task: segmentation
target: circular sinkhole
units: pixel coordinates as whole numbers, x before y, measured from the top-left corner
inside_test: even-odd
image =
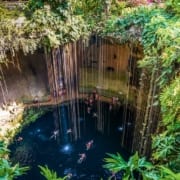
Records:
[[[44,178],[40,173],[39,165],[43,166],[48,165],[49,169],[56,171],[58,176],[62,177],[69,174],[73,174],[71,179],[90,179],[99,180],[100,178],[107,179],[112,174],[102,167],[104,158],[106,157],[106,153],[114,153],[118,152],[126,159],[129,155],[128,151],[122,148],[121,147],[121,141],[124,133],[124,136],[127,146],[132,144],[133,120],[133,114],[118,103],[114,105],[104,102],[94,102],[90,105],[84,100],[77,100],[75,101],[69,101],[58,106],[38,119],[33,123],[23,129],[15,138],[14,143],[10,145],[11,155],[11,159],[14,164],[18,162],[22,165],[27,165],[31,168],[26,174],[18,178],[20,180],[30,180],[34,179],[43,180]],[[126,116],[131,117],[123,123],[124,112],[126,112]]]

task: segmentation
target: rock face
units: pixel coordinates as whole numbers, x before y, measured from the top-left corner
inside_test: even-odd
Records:
[[[19,53],[18,57],[16,57],[19,64],[19,68],[13,64],[9,63],[8,66],[4,65],[2,66],[3,74],[5,81],[1,81],[2,87],[0,95],[0,104],[1,104],[6,100],[7,102],[16,100],[25,101],[33,99],[37,96],[39,97],[43,97],[47,93],[48,89],[48,85],[47,74],[46,64],[43,52],[38,52],[32,55],[30,54],[26,56],[25,56],[21,53]],[[3,90],[5,92],[2,92],[2,88]]]

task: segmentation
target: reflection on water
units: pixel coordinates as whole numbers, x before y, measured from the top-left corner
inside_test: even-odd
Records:
[[[74,149],[73,150],[73,145],[71,144],[66,144],[60,147],[60,151],[61,153],[69,155],[72,154],[72,153]]]
[[[106,157],[106,153],[114,153],[119,152],[127,158],[127,153],[121,149],[120,144],[123,129],[122,126],[122,108],[117,108],[113,113],[109,109],[109,105],[105,103],[101,103],[101,109],[104,113],[103,116],[104,128],[103,133],[98,130],[97,126],[98,116],[98,112],[95,108],[90,114],[87,111],[87,106],[82,101],[79,105],[80,113],[78,118],[81,132],[81,136],[76,142],[73,138],[74,133],[72,117],[69,116],[69,105],[60,105],[60,119],[55,118],[54,112],[50,112],[40,118],[34,123],[24,129],[17,137],[24,137],[21,142],[12,144],[10,147],[11,151],[11,158],[13,162],[19,162],[24,165],[28,165],[32,168],[27,174],[17,179],[22,180],[42,180],[44,179],[40,174],[38,166],[47,164],[49,168],[55,170],[59,176],[64,177],[62,176],[71,174],[71,179],[98,180],[101,178],[106,179],[112,174],[110,172],[102,168],[103,158]],[[118,173],[116,179],[121,179],[122,173]],[[61,121],[61,123],[57,123],[57,121]],[[61,125],[58,131],[57,128]]]

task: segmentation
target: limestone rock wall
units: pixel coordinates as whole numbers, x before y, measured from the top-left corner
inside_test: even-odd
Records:
[[[0,91],[0,103],[1,105],[4,101],[5,98],[8,103],[8,101],[19,100],[28,100],[32,99],[36,96],[41,97],[45,96],[48,92],[48,88],[47,71],[46,64],[43,52],[36,52],[34,55],[30,54],[26,56],[21,53],[19,53],[17,57],[18,59],[19,64],[19,68],[15,65],[11,63],[2,66],[3,75],[4,77],[3,78],[1,74],[1,86],[2,84]],[[6,88],[7,86],[7,90],[6,92]],[[2,80],[5,79],[5,81]]]

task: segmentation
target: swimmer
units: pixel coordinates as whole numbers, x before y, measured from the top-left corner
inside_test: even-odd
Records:
[[[53,134],[50,138],[50,139],[54,138],[56,140],[57,137],[59,133],[59,130],[55,130],[54,132],[53,130]]]
[[[39,101],[38,96],[35,96],[35,97],[33,101],[34,103],[38,103]]]
[[[109,106],[109,111],[111,111],[113,107],[111,103]]]
[[[23,137],[19,136],[21,137],[18,137],[16,141],[19,142],[23,141]]]
[[[89,150],[93,145],[94,141],[92,140],[87,143],[86,144],[86,150]]]
[[[118,126],[118,131],[121,131],[119,132],[123,131],[123,127],[121,125],[119,128]]]
[[[116,179],[116,173],[112,172],[110,177],[108,178],[111,179]]]
[[[133,124],[131,122],[127,122],[127,125],[130,126]]]
[[[91,108],[89,107],[87,107],[87,113],[90,114],[91,112]]]
[[[77,163],[80,164],[84,161],[85,161],[86,157],[86,155],[87,154],[83,153],[78,155],[81,157],[78,159]]]
[[[91,97],[89,100],[89,104],[92,105],[93,103],[93,99]]]
[[[95,97],[96,102],[98,99],[99,101],[99,96],[96,92]]]
[[[86,102],[84,103],[88,105],[89,103],[89,98],[87,97],[84,102]]]
[[[94,112],[93,115],[93,117],[99,117],[96,115],[98,114]]]
[[[66,177],[67,179],[71,179],[73,175],[71,174],[73,173],[68,173]]]
[[[72,129],[70,128],[69,130],[68,128],[66,134],[68,134],[72,133]]]

